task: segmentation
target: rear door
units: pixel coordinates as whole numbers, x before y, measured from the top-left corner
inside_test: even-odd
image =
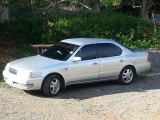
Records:
[[[98,45],[97,43],[98,49],[98,56],[100,63],[100,73],[99,78],[102,79],[114,78],[118,77],[119,73],[120,73],[121,67],[123,63],[123,57],[121,56],[122,52],[122,49],[119,47],[111,43],[99,43]]]

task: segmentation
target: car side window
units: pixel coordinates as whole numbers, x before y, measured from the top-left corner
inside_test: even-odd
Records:
[[[96,45],[98,45],[98,57],[101,58],[107,57],[118,56],[122,54],[122,49],[119,47],[111,43],[101,43]]]
[[[87,60],[96,59],[97,55],[96,45],[94,44],[89,44],[91,45],[87,45],[81,48],[75,56],[77,57],[81,57],[82,60]]]

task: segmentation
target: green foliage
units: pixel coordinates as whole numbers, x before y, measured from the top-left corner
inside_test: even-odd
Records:
[[[33,18],[15,20],[8,22],[0,22],[0,28],[1,26],[0,32],[4,32],[9,34],[19,41],[18,42],[18,43],[25,44],[29,44],[52,43],[52,44],[59,41],[60,40],[68,38],[76,38],[83,37],[90,38],[88,37],[98,38],[102,38],[113,39],[129,47],[134,47],[145,48],[156,47],[160,48],[160,31],[159,27],[156,27],[157,31],[155,33],[155,28],[153,24],[131,16],[127,16],[119,13],[111,12],[107,11],[109,12],[89,13],[78,13],[78,14],[62,16],[53,21],[54,20],[44,20]]]
[[[0,75],[0,82],[3,81],[3,77],[2,72],[4,69],[5,64],[4,63],[0,63],[0,72],[1,70]]]
[[[71,16],[63,18],[60,18],[55,24],[58,35],[58,36],[62,36],[65,38],[87,37],[114,39],[126,46],[131,47],[149,48],[150,47],[160,47],[160,44],[159,37],[158,33],[154,33],[154,25],[145,21],[130,16],[109,12],[105,13],[96,13],[80,14],[76,16]]]
[[[118,5],[122,3],[122,0],[101,0],[101,4],[105,4],[115,6],[113,5]]]
[[[33,15],[33,14],[31,5],[27,4],[23,5],[19,5],[15,4],[16,5],[10,5],[9,8],[11,10],[9,14],[10,14],[10,19],[26,19],[34,16]]]
[[[30,45],[26,44],[19,44],[15,46],[17,47],[15,48],[19,48],[18,49],[13,51],[11,54],[12,57],[18,59],[25,57],[32,56],[38,54],[36,52],[36,48],[32,48]]]
[[[21,40],[17,42],[19,42],[22,43],[20,42],[26,43],[24,42],[31,43],[37,43],[41,42],[41,36],[44,32],[45,34],[45,27],[43,21],[44,20],[34,19],[18,19],[20,20],[16,20],[1,22],[0,25],[1,29],[0,32],[4,32],[9,34],[18,40]]]
[[[142,1],[140,0],[101,0],[101,4],[107,4],[113,6],[122,5],[120,4],[126,5],[130,5],[128,4],[133,5],[140,5]]]

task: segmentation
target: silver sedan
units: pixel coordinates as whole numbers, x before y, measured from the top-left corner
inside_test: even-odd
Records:
[[[73,84],[93,82],[111,80],[118,80],[119,83],[126,85],[131,83],[137,75],[142,73],[149,69],[150,67],[149,59],[149,55],[147,51],[129,49],[112,40],[101,39],[89,38],[77,38],[73,39],[69,39],[63,40],[50,48],[46,51],[39,55],[24,58],[10,62],[6,66],[3,72],[4,80],[11,86],[26,90],[42,90],[45,95],[50,96],[54,96],[58,94],[62,89],[69,85]]]

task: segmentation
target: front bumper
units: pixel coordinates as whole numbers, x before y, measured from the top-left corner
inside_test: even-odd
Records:
[[[4,69],[3,74],[5,82],[11,86],[21,89],[26,90],[40,90],[41,88],[41,87],[43,80],[42,78],[23,78],[22,76],[22,78],[15,75],[13,75],[7,71],[5,70]]]

